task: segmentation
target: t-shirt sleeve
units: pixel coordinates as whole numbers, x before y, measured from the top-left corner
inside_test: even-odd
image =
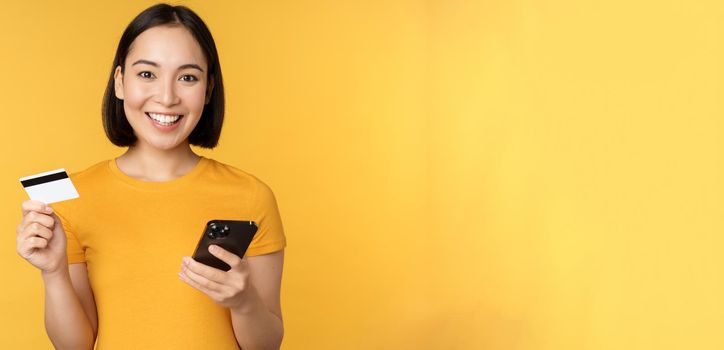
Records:
[[[60,206],[54,207],[54,211],[61,221],[65,234],[67,242],[67,252],[68,264],[79,263],[85,262],[85,251],[78,238],[75,232],[67,218],[67,213],[64,207]]]
[[[269,186],[257,179],[257,186],[255,200],[255,213],[258,229],[249,247],[246,252],[245,256],[254,256],[272,253],[283,249],[286,245],[286,240],[277,203],[274,195]]]

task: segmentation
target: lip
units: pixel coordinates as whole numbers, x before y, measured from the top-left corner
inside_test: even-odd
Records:
[[[165,112],[147,111],[144,113],[149,114],[147,113],[159,114],[169,116],[174,116],[179,115],[183,116],[183,114],[181,113]]]
[[[149,112],[146,112],[147,119],[156,129],[160,131],[167,132],[171,131],[177,128],[181,123],[181,119],[183,119],[185,115],[175,114],[165,114],[168,115],[180,115],[180,116],[179,120],[175,123],[171,125],[163,125],[158,123],[152,118],[148,114]],[[154,112],[150,112],[151,113],[157,114]],[[164,114],[162,113],[157,113],[160,114]]]

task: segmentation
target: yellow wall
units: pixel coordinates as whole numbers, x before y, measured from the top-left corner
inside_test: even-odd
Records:
[[[286,349],[723,349],[724,334],[723,218],[721,84],[724,79],[724,5],[718,1],[595,1],[338,1],[306,0],[302,1],[185,2],[205,18],[217,40],[227,88],[227,120],[219,149],[200,153],[246,169],[268,182],[277,194],[289,241],[283,286]],[[15,254],[15,228],[20,219],[19,205],[26,197],[17,180],[21,176],[60,167],[75,171],[123,152],[106,141],[100,122],[100,102],[117,41],[124,27],[149,1],[109,2],[76,1],[71,4],[21,2],[4,5],[0,14],[0,105],[3,123],[0,222],[5,229],[0,258],[0,349],[51,349],[43,329],[42,285],[38,272]]]

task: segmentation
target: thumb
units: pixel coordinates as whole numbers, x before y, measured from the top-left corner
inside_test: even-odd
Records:
[[[240,264],[241,258],[235,254],[217,245],[214,244],[209,246],[209,252],[230,266],[234,267]]]
[[[58,238],[58,240],[66,241],[65,240],[66,238],[61,219],[57,216],[55,212],[54,212],[50,214],[53,218],[54,219],[53,234],[53,238]]]
[[[58,227],[62,227],[62,223],[60,218],[58,217],[54,211],[53,212],[49,214],[54,220],[54,224],[53,228],[54,230],[58,228]]]

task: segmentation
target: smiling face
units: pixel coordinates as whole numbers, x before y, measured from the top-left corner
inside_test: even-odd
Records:
[[[118,66],[114,73],[116,97],[123,100],[125,114],[138,139],[134,146],[148,146],[161,150],[169,150],[188,144],[188,137],[199,121],[204,107],[210,95],[210,85],[207,79],[208,73],[207,62],[200,46],[191,33],[182,26],[157,26],[144,31],[133,42],[124,63],[124,74]]]

